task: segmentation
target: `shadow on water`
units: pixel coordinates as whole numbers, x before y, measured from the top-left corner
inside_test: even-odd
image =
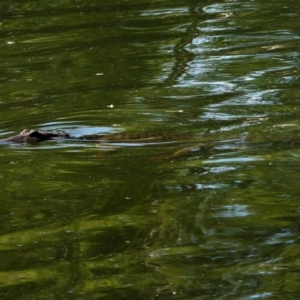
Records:
[[[200,4],[193,1],[137,1],[102,4],[59,1],[55,3],[4,1],[1,6],[2,53],[0,57],[0,78],[1,138],[18,133],[25,128],[66,131],[73,135],[127,133],[152,133],[190,134],[189,138],[151,143],[122,141],[110,143],[82,141],[48,141],[40,144],[6,145],[0,147],[1,180],[0,239],[1,262],[0,267],[0,296],[4,299],[191,299],[294,299],[298,296],[299,212],[298,180],[300,155],[298,110],[299,54],[298,5],[293,1],[267,2],[204,1]]]

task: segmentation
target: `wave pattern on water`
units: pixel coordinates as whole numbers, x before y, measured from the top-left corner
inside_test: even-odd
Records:
[[[1,174],[0,247],[2,258],[0,264],[1,298],[6,299],[210,299],[297,298],[299,294],[298,274],[299,256],[299,140],[299,8],[295,1],[189,1],[119,1],[115,3],[57,1],[53,2],[4,0],[1,4],[0,108],[1,114],[1,136],[7,136],[26,128],[66,130],[75,135],[99,133],[142,132],[190,133],[193,137],[170,143],[145,144],[139,143],[122,143],[113,149],[108,146],[84,143],[31,145],[0,147]]]

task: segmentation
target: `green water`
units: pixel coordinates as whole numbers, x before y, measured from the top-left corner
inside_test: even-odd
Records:
[[[62,142],[50,141],[36,145],[0,145],[0,184],[1,190],[0,213],[0,298],[6,299],[297,299],[300,291],[299,252],[300,215],[299,202],[300,147],[299,120],[299,22],[300,6],[294,1],[141,1],[98,2],[92,1],[3,1],[0,5],[0,113],[1,117],[0,138],[15,134],[26,128],[66,131],[76,136],[95,133],[136,132],[190,133],[194,137],[170,143],[119,143],[112,145],[94,142],[74,141]]]

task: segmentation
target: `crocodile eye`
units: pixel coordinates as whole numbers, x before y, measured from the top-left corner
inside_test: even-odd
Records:
[[[29,131],[28,136],[33,137],[40,137],[41,135],[38,131],[30,130],[30,133]]]
[[[25,129],[19,134],[24,135],[29,135],[30,134],[32,130],[28,129]]]

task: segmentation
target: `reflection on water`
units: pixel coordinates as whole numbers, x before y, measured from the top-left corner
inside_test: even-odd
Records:
[[[1,299],[231,299],[296,299],[299,293],[299,248],[298,244],[299,202],[299,145],[298,119],[299,43],[298,8],[294,1],[276,2],[261,1],[239,2],[226,0],[218,2],[172,1],[123,1],[111,4],[95,3],[88,0],[83,3],[60,1],[55,3],[3,1],[1,8],[2,49],[0,78],[1,136],[8,136],[27,128],[67,131],[73,135],[131,132],[193,134],[190,138],[153,143],[122,141],[110,144],[84,141],[50,141],[36,145],[12,145],[0,147],[1,174],[0,247],[2,258],[0,263]]]

